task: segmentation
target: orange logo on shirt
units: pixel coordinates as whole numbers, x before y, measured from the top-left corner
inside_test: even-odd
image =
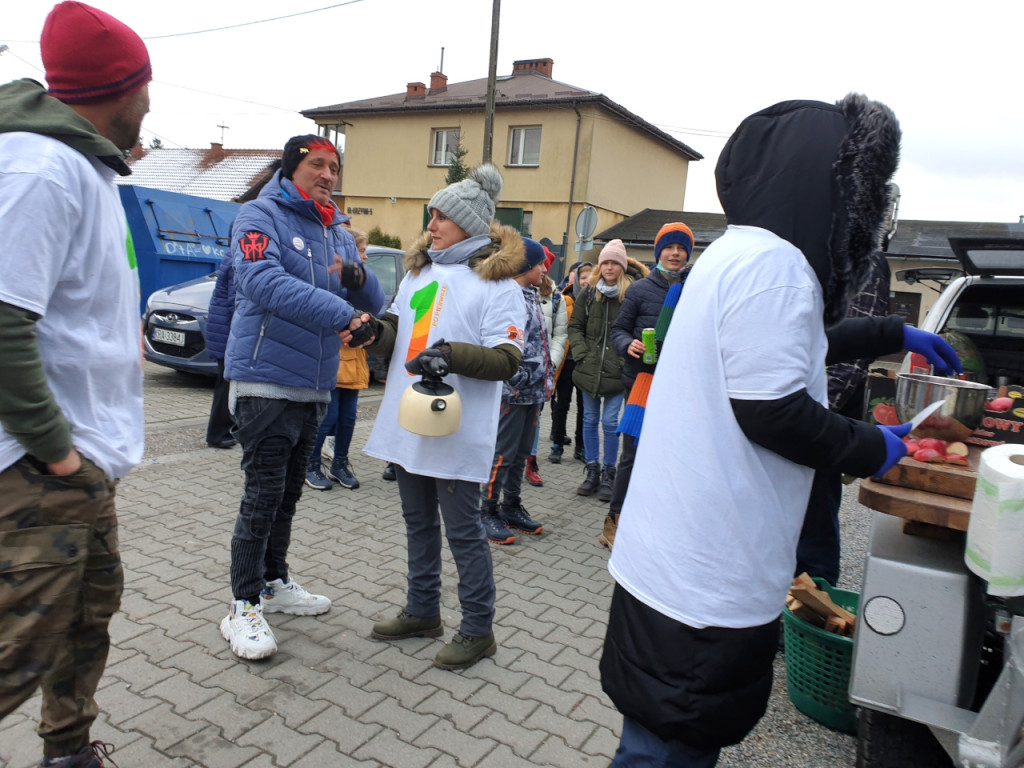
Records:
[[[510,325],[507,330],[507,335],[509,340],[523,342],[525,339],[525,335],[524,330]]]

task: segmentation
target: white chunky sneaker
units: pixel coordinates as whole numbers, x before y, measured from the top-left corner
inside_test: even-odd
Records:
[[[276,640],[271,629],[264,618],[261,606],[254,606],[247,601],[233,599],[228,616],[221,621],[220,629],[222,636],[229,641],[232,652],[240,658],[254,660],[266,658],[274,654],[277,650]]]
[[[280,579],[276,579],[267,583],[261,595],[261,603],[263,610],[267,613],[280,612],[293,615],[318,615],[327,612],[331,606],[331,600],[325,596],[312,594],[291,579],[287,584]]]

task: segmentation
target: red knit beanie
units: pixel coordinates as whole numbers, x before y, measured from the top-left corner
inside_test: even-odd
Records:
[[[556,257],[554,253],[544,245],[545,261],[545,270],[550,271],[552,265]]]
[[[94,103],[119,98],[140,89],[152,79],[150,59],[144,42],[133,30],[107,13],[80,2],[70,0],[56,5],[46,19],[40,41],[41,52],[50,94],[65,103],[74,104]]]

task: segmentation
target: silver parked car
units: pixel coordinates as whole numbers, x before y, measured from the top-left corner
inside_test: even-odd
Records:
[[[156,291],[148,299],[143,317],[144,331],[144,355],[147,360],[183,372],[216,377],[217,363],[207,355],[204,333],[208,317],[209,304],[216,281],[216,271],[202,277]],[[378,314],[383,313],[391,303],[404,273],[403,260],[404,252],[398,249],[371,245],[367,249],[367,259],[365,266],[375,273],[385,294],[385,301]],[[386,379],[388,361],[371,355],[368,360],[372,376],[379,381]]]

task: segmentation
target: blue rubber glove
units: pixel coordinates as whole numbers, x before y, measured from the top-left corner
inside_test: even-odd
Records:
[[[921,330],[913,326],[904,324],[904,349],[910,352],[922,354],[934,368],[936,372],[945,375],[958,374],[962,372],[962,366],[956,353],[946,341],[936,334]]]
[[[912,426],[909,422],[894,426],[876,425],[881,431],[885,440],[886,452],[885,462],[873,477],[877,478],[882,476],[902,458],[907,455],[907,448],[902,439],[911,431]]]

